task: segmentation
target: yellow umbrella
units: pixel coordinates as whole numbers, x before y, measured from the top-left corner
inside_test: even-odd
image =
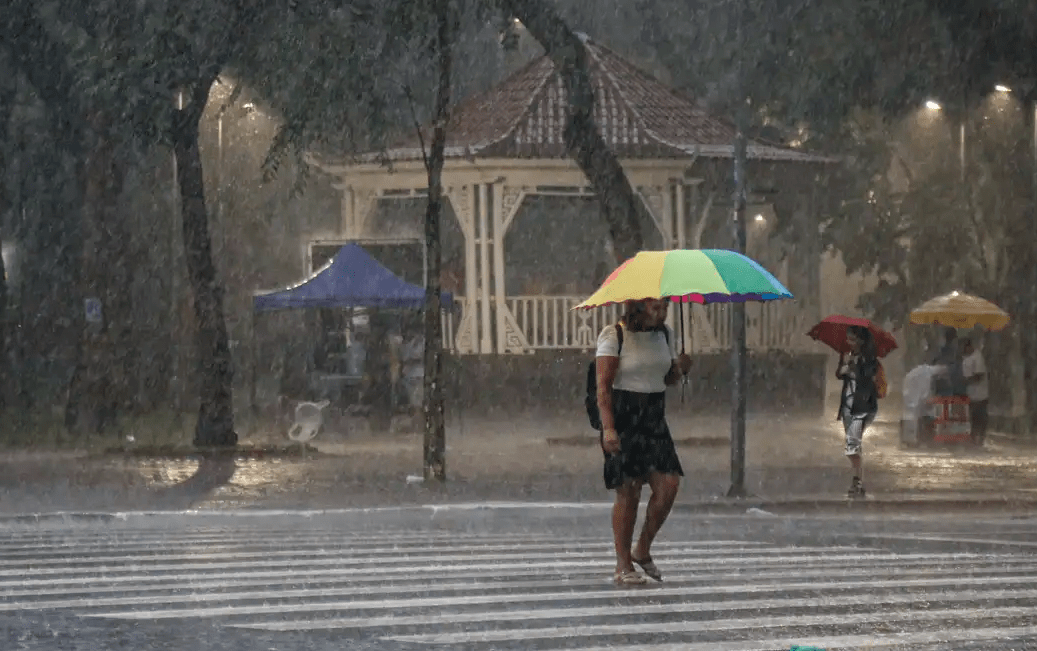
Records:
[[[910,322],[917,325],[934,324],[963,329],[970,329],[978,325],[993,331],[998,331],[1007,326],[1010,320],[1010,315],[990,301],[954,290],[949,294],[930,299],[910,313]]]

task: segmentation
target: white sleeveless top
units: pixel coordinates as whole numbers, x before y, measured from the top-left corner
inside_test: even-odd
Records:
[[[615,324],[610,324],[604,328],[598,336],[596,357],[620,357],[619,365],[613,385],[613,389],[642,393],[654,393],[666,391],[665,377],[676,357],[672,345],[667,345],[666,334],[659,330],[638,332],[623,328],[623,345],[621,353]],[[667,326],[670,342],[673,342],[673,334]]]

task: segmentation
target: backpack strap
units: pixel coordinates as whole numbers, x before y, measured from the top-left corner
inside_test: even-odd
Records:
[[[624,339],[623,328],[619,321],[615,325],[618,343],[617,356],[621,354]],[[670,346],[669,328],[664,324],[661,328],[668,347]]]

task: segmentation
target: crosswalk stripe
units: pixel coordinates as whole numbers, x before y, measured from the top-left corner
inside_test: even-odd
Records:
[[[616,589],[579,592],[525,592],[488,595],[398,599],[379,599],[257,606],[232,606],[204,609],[174,609],[142,611],[114,611],[89,614],[95,617],[138,619],[165,619],[185,617],[210,618],[220,616],[232,616],[315,611],[346,611],[361,610],[444,607],[501,603],[518,603],[575,600],[585,601],[617,598]],[[983,585],[1030,584],[1034,577],[954,577],[935,579],[882,580],[863,581],[795,582],[756,585],[668,587],[655,587],[645,591],[655,597],[745,593],[752,594],[793,590],[884,588],[893,587],[928,587],[946,585]]]
[[[325,570],[317,572],[242,572],[217,574],[203,573],[157,577],[142,575],[130,581],[112,583],[108,580],[87,578],[55,588],[33,587],[27,590],[5,590],[0,593],[0,599],[69,595],[82,593],[99,594],[119,592],[157,592],[186,587],[196,591],[205,589],[294,584],[348,584],[383,583],[383,576],[356,576],[355,569],[342,570]],[[888,560],[880,568],[860,568],[857,562],[815,564],[816,569],[789,571],[760,571],[769,567],[785,567],[780,563],[758,564],[752,578],[759,580],[793,576],[823,578],[834,576],[870,575],[889,573],[916,575],[940,575],[953,568],[943,559],[925,560]],[[461,579],[486,579],[486,571],[459,571],[461,572],[412,573],[406,578],[393,580],[393,586],[398,592],[410,591],[463,589],[478,585]],[[972,574],[985,573],[1037,573],[1037,564],[1030,563],[1028,559],[1015,559],[972,566]],[[602,570],[611,564],[607,561],[568,568],[565,573],[569,578],[565,585],[599,585]],[[667,582],[701,580],[724,581],[745,581],[746,572],[712,572],[707,569],[694,573],[667,573]],[[542,582],[547,586],[558,585],[557,572],[536,567],[493,575],[499,579],[513,579],[507,584],[512,586],[528,577],[552,576],[551,580]],[[585,575],[600,577],[593,580],[579,581],[571,578]],[[371,587],[356,587],[357,592],[369,592]],[[668,568],[676,567],[682,562],[676,559]],[[500,587],[501,582],[485,584]],[[458,581],[444,584],[443,579]]]
[[[254,539],[256,533],[278,538],[288,536],[302,540],[312,538],[316,539],[366,541],[384,545],[388,535],[395,541],[415,542],[472,538],[483,540],[510,541],[542,540],[544,536],[538,532],[459,534],[451,532],[424,531],[420,533],[392,531],[348,532],[324,528],[296,528],[241,527],[224,531],[207,528],[203,530],[159,530],[155,531],[106,527],[89,531],[69,530],[53,534],[34,533],[23,536],[12,536],[0,528],[0,548],[41,544],[47,541],[54,545],[70,542],[102,544],[127,540],[138,540],[144,542],[170,542],[173,533],[177,542],[197,542],[240,541]],[[764,546],[764,542],[708,540],[716,545],[731,542]],[[601,540],[598,536],[573,536],[568,540]]]
[[[354,565],[367,567],[373,565],[392,565],[402,559],[414,563],[456,564],[477,561],[531,561],[564,558],[566,562],[586,558],[601,558],[602,552],[567,551],[563,554],[536,553],[490,554],[478,556],[447,553],[435,554],[425,553],[432,550],[422,550],[421,554],[400,554],[390,557],[360,557],[348,552],[332,558],[308,558],[277,561],[273,560],[254,560],[210,562],[203,553],[189,558],[197,562],[171,563],[163,561],[145,565],[150,572],[190,569],[227,569],[249,567],[303,567],[338,565]],[[825,547],[803,548],[781,547],[780,548],[751,550],[755,554],[780,556],[794,551],[799,552],[801,558],[823,555],[827,552],[846,552],[846,547]],[[717,563],[744,558],[744,551],[705,552],[698,549],[692,549],[705,561]],[[34,575],[51,576],[75,572],[88,571],[87,567],[67,568],[33,567]],[[103,566],[107,573],[138,571],[144,563],[131,561],[125,565]],[[0,577],[20,576],[24,574],[24,568],[0,570]]]
[[[895,540],[904,540],[934,542],[947,542],[981,544],[1000,546],[1011,545],[1009,546],[1037,547],[1037,542],[1033,541],[1027,541],[1008,538],[978,538],[966,536],[911,535],[880,534],[874,534],[868,537]]]
[[[333,527],[256,526],[167,529],[121,526],[34,537],[0,535],[0,613],[67,613],[94,621],[151,622],[206,620],[227,628],[290,635],[309,630],[339,631],[343,638],[471,651],[527,648],[590,651],[783,651],[798,643],[827,649],[981,641],[1037,634],[1031,618],[1037,604],[1037,557],[1020,548],[997,549],[996,553],[910,550],[902,553],[869,546],[831,544],[789,545],[738,539],[738,535],[712,541],[705,532],[656,544],[653,550],[667,582],[628,590],[613,586],[611,542],[604,536],[568,536],[557,531],[490,534],[436,530],[339,532]],[[888,538],[963,542],[953,531],[910,535],[888,534]],[[870,635],[859,633],[879,626],[885,633]]]
[[[817,607],[874,605],[917,604],[925,602],[968,602],[978,599],[1037,598],[1037,590],[997,590],[929,592],[924,595],[908,595],[890,594],[878,596],[870,595],[829,596],[822,598],[794,598],[760,599],[641,605],[624,604],[617,606],[583,607],[548,609],[528,609],[503,612],[497,611],[483,611],[472,613],[454,613],[432,616],[391,616],[297,620],[253,623],[233,623],[229,625],[241,628],[282,631],[332,629],[356,629],[385,627],[455,625],[461,623],[527,621],[547,619],[568,619],[580,617],[618,616],[771,609],[786,607]],[[406,637],[407,641],[424,642],[428,640]],[[535,638],[536,629],[532,629]]]
[[[1037,625],[1008,627],[953,628],[927,632],[880,633],[865,635],[847,635],[787,637],[767,640],[718,641],[701,643],[627,644],[581,647],[579,651],[788,651],[793,645],[818,647],[830,651],[841,649],[866,649],[908,644],[937,644],[953,642],[974,642],[1037,635]],[[564,649],[572,651],[573,646],[552,648],[537,646],[542,651],[560,651]]]
[[[55,558],[33,558],[33,567],[116,562],[124,563],[147,562],[159,559],[167,561],[205,559],[210,560],[222,558],[279,557],[334,556],[338,554],[354,554],[361,550],[368,557],[378,555],[405,557],[416,552],[432,552],[442,549],[427,545],[412,548],[396,546],[386,546],[363,549],[351,545],[338,543],[334,545],[323,545],[318,549],[298,549],[298,544],[289,550],[280,549],[247,551],[244,547],[239,551],[212,552],[203,554],[178,552],[172,553],[145,549],[149,554],[130,553],[101,555],[88,555],[77,549],[75,555],[62,554]],[[721,545],[689,543],[660,543],[658,547],[664,549],[736,552],[754,549],[750,546],[741,546],[734,543]],[[577,544],[532,542],[523,545],[523,550],[568,550],[577,547],[581,549],[608,549],[612,544],[598,541]],[[515,549],[515,544],[489,544],[485,545],[459,544],[448,547],[451,552],[501,552]],[[24,566],[25,560],[11,560],[8,554],[6,560],[0,560],[0,567]]]
[[[387,578],[397,575],[430,574],[438,576],[459,572],[493,572],[494,576],[505,577],[517,572],[528,572],[532,567],[556,573],[580,567],[608,567],[613,563],[599,555],[588,558],[564,558],[554,555],[549,557],[556,560],[540,560],[534,563],[530,560],[488,559],[492,562],[444,563],[424,563],[415,565],[370,567],[370,563],[361,558],[311,563],[296,561],[284,563],[224,563],[208,565],[203,563],[182,564],[168,568],[165,578],[186,581],[194,577],[207,577],[222,573],[213,572],[208,568],[236,569],[258,567],[278,569],[271,575],[291,577],[316,565],[324,575],[335,572],[355,575],[360,568],[364,575]],[[769,556],[766,560],[784,566],[809,565],[825,560],[849,561],[910,560],[942,559],[947,560],[957,559],[959,555],[911,554],[833,554],[826,557],[797,555]],[[52,578],[44,579],[15,579],[0,581],[0,588],[92,583],[96,578],[86,570],[68,570],[63,572],[43,572]],[[677,567],[760,567],[759,559],[744,555],[731,558],[708,557],[702,558],[680,558],[667,561],[669,565]],[[125,567],[104,567],[104,581],[125,583],[143,579],[156,580],[155,568]],[[244,570],[237,573],[254,576],[260,573],[255,570]],[[411,559],[407,560],[439,560],[435,556],[431,559]]]
[[[887,609],[869,613],[841,613],[829,615],[786,615],[770,617],[740,618],[726,618],[702,621],[687,621],[663,624],[640,622],[633,624],[595,624],[591,627],[522,628],[517,629],[441,634],[391,635],[384,638],[392,641],[442,645],[483,642],[526,641],[549,638],[568,638],[591,633],[598,636],[607,635],[669,633],[691,633],[805,626],[865,624],[896,621],[942,620],[951,617],[980,617],[987,618],[1028,616],[1033,614],[1033,606],[978,609],[947,609],[896,611]]]
[[[28,541],[24,544],[12,545],[0,544],[0,550],[5,558],[14,553],[31,555],[47,550],[62,551],[92,549],[107,550],[135,545],[139,549],[189,547],[201,545],[246,544],[260,546],[279,546],[286,537],[300,544],[347,544],[362,548],[370,545],[385,546],[385,535],[377,536],[307,535],[297,532],[263,532],[271,541],[265,542],[246,535],[195,538],[176,536],[176,541],[170,541],[168,535],[151,538],[121,538],[117,536],[99,536],[95,542],[85,542],[73,537],[63,541],[47,543]],[[453,540],[458,536],[410,536],[400,537],[393,535],[394,545],[411,546]],[[478,539],[487,543],[535,543],[544,539],[542,535],[522,535],[508,536],[503,535]],[[753,546],[764,546],[760,543],[737,541],[700,541],[705,545],[721,547],[734,545]],[[600,537],[571,538],[573,544],[596,542],[602,542]]]
[[[0,603],[0,612],[42,608],[53,609],[154,604],[253,601],[307,597],[339,597],[353,595],[376,595],[397,596],[418,592],[444,592],[457,591],[474,592],[499,590],[503,588],[543,589],[565,587],[571,589],[601,587],[602,581],[600,577],[593,580],[520,580],[506,582],[480,582],[426,583],[408,585],[332,587],[318,588],[282,588],[275,590],[207,593],[198,592],[197,586],[191,586],[196,592],[117,598],[94,597],[98,592],[92,590],[90,597],[75,599],[61,599]],[[814,573],[782,573],[774,578],[806,577],[821,578],[845,576],[847,571],[840,572]],[[682,574],[675,574],[668,578],[669,583],[697,580],[717,581],[719,577]],[[875,570],[855,572],[875,576]],[[992,594],[999,594],[998,590],[988,590]],[[1037,580],[1037,575],[1025,577]],[[238,587],[222,585],[212,587]]]

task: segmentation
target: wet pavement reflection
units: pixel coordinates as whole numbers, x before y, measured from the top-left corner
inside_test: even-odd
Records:
[[[313,442],[317,452],[310,454],[257,454],[246,449],[234,452],[147,457],[134,454],[82,455],[10,454],[0,462],[0,513],[64,510],[127,510],[217,508],[330,508],[457,500],[606,500],[610,497],[601,486],[600,452],[594,439],[567,418],[538,418],[525,423],[469,421],[464,429],[448,432],[448,483],[443,486],[422,483],[421,435],[412,431],[358,436],[324,433]],[[959,447],[905,448],[899,442],[899,423],[878,421],[865,438],[865,473],[871,494],[1024,494],[1037,499],[1037,446],[994,435],[983,448]],[[850,470],[842,452],[842,429],[830,419],[782,416],[751,419],[748,437],[748,487],[753,495],[770,498],[787,495],[837,497],[845,492]],[[676,416],[671,424],[685,471],[679,500],[707,500],[724,493],[729,484],[729,450],[721,436],[730,425],[725,417]]]

